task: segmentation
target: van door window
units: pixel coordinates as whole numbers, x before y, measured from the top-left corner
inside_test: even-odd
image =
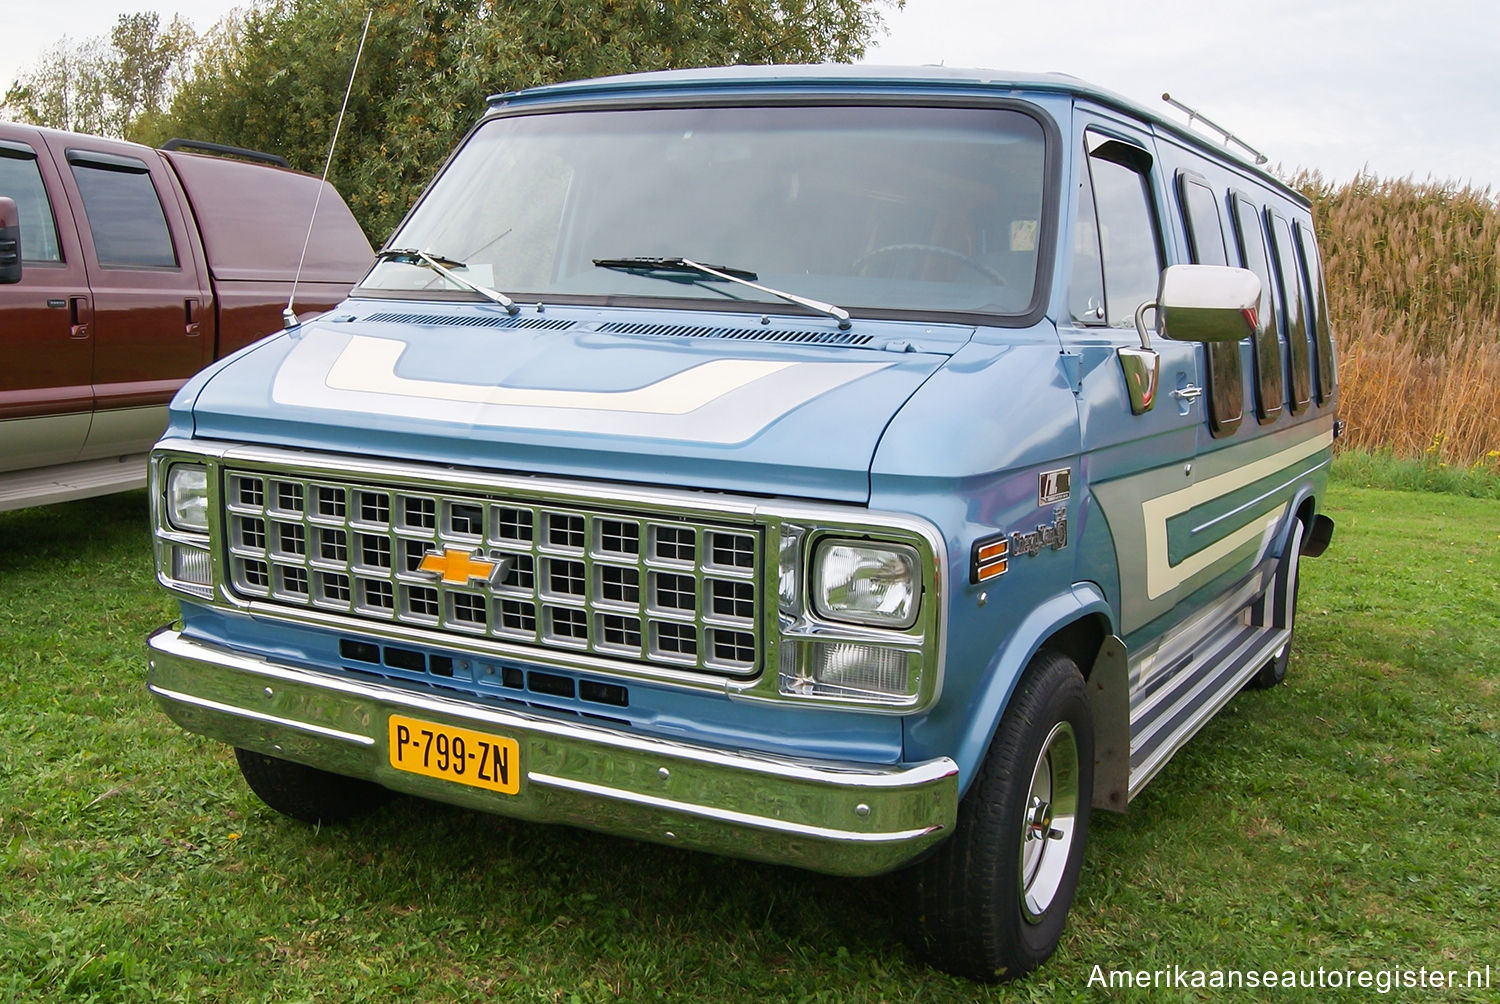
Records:
[[[1260,279],[1262,287],[1257,330],[1253,334],[1257,415],[1262,424],[1273,422],[1283,409],[1284,391],[1283,365],[1273,293],[1273,284],[1259,208],[1246,197],[1236,194],[1233,199],[1233,216],[1241,266],[1250,269]]]
[[[21,226],[22,259],[24,263],[60,263],[62,259],[54,213],[38,168],[35,153],[19,144],[0,146],[0,196],[9,197],[16,203]]]
[[[1085,325],[1103,325],[1106,320],[1103,273],[1100,258],[1100,239],[1092,186],[1087,168],[1081,172],[1078,203],[1073,232],[1073,260],[1068,297],[1070,316],[1075,322]]]
[[[1196,264],[1229,265],[1227,247],[1220,215],[1218,198],[1200,176],[1181,171],[1178,176],[1180,202],[1189,239],[1192,262]],[[1239,343],[1207,343],[1209,412],[1211,433],[1216,438],[1232,434],[1240,425],[1243,413],[1244,393]]]
[[[98,263],[104,267],[177,268],[178,261],[163,210],[145,164],[138,170],[103,166],[88,162],[73,162],[71,166],[84,206],[85,215],[93,237]]]
[[[1332,399],[1336,385],[1336,375],[1327,296],[1316,238],[1310,226],[1298,220],[1295,225],[1300,269],[1310,315],[1308,326],[1314,333],[1314,343],[1316,348],[1317,372],[1316,388],[1318,403],[1323,405]]]
[[[1306,318],[1305,300],[1295,261],[1290,225],[1284,217],[1273,213],[1271,217],[1272,250],[1276,265],[1278,286],[1282,293],[1284,331],[1288,342],[1291,381],[1290,410],[1293,415],[1303,412],[1312,400],[1310,351]]]
[[[1150,157],[1145,151],[1128,144],[1091,135],[1089,161],[1104,276],[1106,319],[1110,327],[1134,328],[1134,314],[1141,303],[1154,301],[1164,260],[1149,179]]]

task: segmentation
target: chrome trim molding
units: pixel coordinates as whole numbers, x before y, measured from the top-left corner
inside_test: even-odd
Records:
[[[860,843],[895,843],[918,839],[944,829],[936,825],[900,831],[869,833],[796,823],[729,809],[717,809],[664,798],[626,791],[613,787],[531,772],[526,775],[531,782],[594,796],[663,809],[740,826],[751,826],[789,835]]]
[[[150,685],[147,689],[163,703],[170,702],[192,705],[204,710],[234,715],[278,726],[361,746],[372,746],[376,740],[369,737],[297,721],[289,718],[261,713],[184,693]]]
[[[958,796],[958,766],[946,756],[910,766],[801,760],[671,741],[293,668],[189,638],[173,628],[161,628],[148,639],[150,690],[168,715],[185,729],[238,746],[386,785],[395,790],[517,818],[571,824],[622,836],[844,875],[875,875],[894,869],[918,856],[955,826]],[[518,795],[508,795],[399,771],[390,766],[386,722],[393,712],[508,737],[518,742],[523,781]]]

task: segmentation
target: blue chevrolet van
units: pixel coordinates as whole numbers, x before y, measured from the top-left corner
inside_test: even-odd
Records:
[[[1336,362],[1309,204],[1285,185],[1185,127],[1070,77],[821,66],[666,72],[570,83],[498,95],[344,303],[216,364],[181,390],[151,464],[158,577],[181,600],[181,618],[149,639],[150,692],[182,727],[233,745],[247,782],[271,807],[308,820],[338,820],[399,791],[497,813],[849,876],[893,873],[908,895],[916,946],[934,965],[981,980],[1029,972],[1054,950],[1075,892],[1091,809],[1122,810],[1182,744],[1243,687],[1277,684],[1291,654],[1300,559],[1328,546],[1333,524],[1321,511],[1336,424]]]

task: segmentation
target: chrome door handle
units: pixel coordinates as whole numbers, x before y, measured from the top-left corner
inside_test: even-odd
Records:
[[[1183,387],[1176,389],[1171,392],[1172,396],[1180,401],[1190,402],[1198,399],[1203,393],[1203,388],[1190,384]]]

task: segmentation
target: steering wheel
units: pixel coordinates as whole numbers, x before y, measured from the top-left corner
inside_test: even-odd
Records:
[[[1009,284],[1004,276],[994,269],[970,256],[943,246],[921,243],[903,243],[887,245],[875,248],[856,259],[852,267],[857,272],[865,265],[876,258],[892,254],[922,253],[956,260],[971,269],[991,279],[998,285],[1005,286]]]

